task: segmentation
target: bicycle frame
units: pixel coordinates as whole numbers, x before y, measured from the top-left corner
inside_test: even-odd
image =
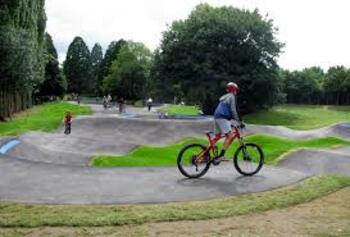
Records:
[[[202,159],[204,154],[208,153],[210,150],[214,150],[216,143],[220,140],[226,137],[226,135],[218,134],[212,137],[211,135],[210,137],[210,133],[206,133],[207,137],[208,137],[209,143],[207,147],[198,155],[197,160],[198,158],[201,162],[201,158]],[[241,142],[242,144],[242,137],[240,132],[238,128],[236,127],[234,127],[234,130],[230,132],[234,134],[234,135],[232,138],[232,143],[235,139],[239,139]]]
[[[218,141],[226,137],[225,135],[219,134],[218,134],[213,137],[211,137],[208,133],[207,135],[209,142],[208,148],[214,148],[214,147]],[[230,133],[234,133],[234,135],[232,139],[233,142],[236,139],[241,139],[241,135],[239,129],[236,127],[234,127],[234,130]]]

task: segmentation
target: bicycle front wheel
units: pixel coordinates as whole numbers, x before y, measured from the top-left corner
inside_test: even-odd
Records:
[[[210,166],[210,156],[208,152],[205,152],[206,147],[200,144],[191,144],[186,146],[179,152],[179,154],[177,160],[177,164],[180,171],[183,175],[189,178],[198,178],[204,175],[208,170]]]
[[[264,161],[264,155],[262,149],[257,145],[253,143],[248,143],[241,145],[235,152],[233,161],[236,169],[240,174],[247,176],[251,176],[259,172],[263,165]]]

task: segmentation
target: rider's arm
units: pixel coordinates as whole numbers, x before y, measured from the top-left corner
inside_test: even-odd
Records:
[[[230,105],[232,113],[233,119],[239,122],[241,122],[240,116],[239,115],[237,111],[236,100],[236,96],[232,96],[231,98],[231,102]]]

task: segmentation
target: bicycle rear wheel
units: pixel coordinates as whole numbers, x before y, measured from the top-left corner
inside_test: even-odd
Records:
[[[204,175],[208,170],[210,166],[210,154],[208,153],[204,153],[206,147],[200,144],[191,144],[186,146],[179,152],[177,160],[177,164],[180,171],[183,175],[189,178],[198,178]]]
[[[233,161],[236,169],[240,174],[247,176],[251,176],[259,172],[263,165],[264,161],[264,155],[262,149],[257,145],[253,143],[248,143],[241,145],[235,152]]]

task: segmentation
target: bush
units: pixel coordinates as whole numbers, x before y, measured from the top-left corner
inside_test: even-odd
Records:
[[[134,102],[134,106],[137,107],[144,107],[145,105],[144,101],[142,100],[138,100]]]

